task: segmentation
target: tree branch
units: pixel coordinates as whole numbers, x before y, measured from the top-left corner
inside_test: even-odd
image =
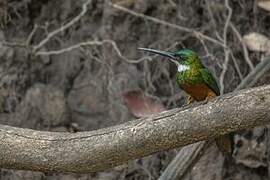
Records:
[[[220,135],[234,131],[244,129],[251,128],[255,126],[264,125],[270,121],[270,85],[237,92],[225,95],[207,103],[196,106],[188,106],[183,108],[170,110],[147,118],[135,120],[116,126],[89,132],[69,133],[45,132],[0,125],[0,168],[6,168],[19,169],[41,171],[86,173],[100,171],[118,165],[127,161],[149,155],[159,151],[175,148],[207,139],[211,139]]]

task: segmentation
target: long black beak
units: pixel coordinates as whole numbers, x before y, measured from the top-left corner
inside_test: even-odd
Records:
[[[158,54],[163,56],[168,57],[175,60],[176,58],[174,55],[174,53],[165,51],[158,50],[146,48],[138,48],[139,50],[143,50],[144,51],[153,53]]]
[[[142,50],[144,51],[153,53],[157,54],[167,57],[171,58],[168,60],[172,61],[178,68],[180,65],[180,64],[177,60],[177,58],[174,54],[173,52],[162,51],[153,49],[143,48],[139,48],[137,49]]]

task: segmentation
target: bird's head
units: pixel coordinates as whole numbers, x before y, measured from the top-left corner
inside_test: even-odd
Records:
[[[174,63],[175,63],[178,68],[178,71],[182,71],[184,67],[184,70],[193,66],[202,66],[202,64],[197,53],[189,49],[182,49],[174,52],[155,50],[156,49],[140,48],[138,49],[144,51],[153,53],[161,55],[167,57]]]

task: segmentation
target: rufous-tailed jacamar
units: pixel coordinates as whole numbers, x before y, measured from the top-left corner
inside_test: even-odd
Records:
[[[172,52],[163,51],[145,48],[138,48],[141,50],[157,54],[168,57],[173,62],[174,62],[177,67],[176,79],[177,83],[180,87],[182,89],[189,95],[189,103],[196,101],[201,101],[208,100],[212,98],[220,95],[220,91],[217,82],[214,77],[206,67],[202,63],[198,55],[194,51],[187,49],[183,49],[178,51]],[[216,143],[219,149],[223,153],[227,153],[232,154],[232,141],[229,135],[224,135],[216,139]]]

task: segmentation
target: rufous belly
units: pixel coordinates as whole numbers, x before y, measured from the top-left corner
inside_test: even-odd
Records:
[[[215,97],[217,96],[214,91],[205,84],[195,84],[197,85],[189,84],[183,84],[182,86],[181,84],[181,89],[182,89],[187,93],[193,98],[197,101],[202,101],[206,99]]]

